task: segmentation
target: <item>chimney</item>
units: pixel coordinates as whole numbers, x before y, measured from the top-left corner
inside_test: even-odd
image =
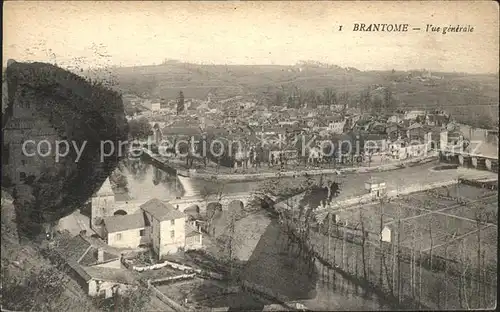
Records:
[[[97,256],[98,260],[97,258],[98,263],[100,263],[104,262],[104,252],[103,248],[98,248],[97,252]]]

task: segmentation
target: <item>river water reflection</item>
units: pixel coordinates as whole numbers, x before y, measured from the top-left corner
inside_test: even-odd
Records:
[[[163,200],[175,199],[178,196],[183,196],[184,190],[176,177],[172,176],[149,163],[140,159],[126,159],[121,163],[120,168],[122,172],[127,178],[129,194],[133,199],[146,201],[153,198],[157,198]]]
[[[138,200],[148,200],[155,197],[162,200],[167,200],[174,199],[179,196],[186,196],[186,189],[192,189],[197,194],[203,193],[207,189],[213,190],[220,189],[224,194],[228,195],[236,193],[251,192],[257,189],[262,183],[262,181],[226,182],[209,181],[198,179],[191,179],[185,178],[181,181],[175,176],[171,175],[155,166],[150,162],[146,160],[137,158],[135,159],[131,158],[123,161],[120,167],[127,178],[128,182],[128,187],[131,197]],[[285,179],[293,179],[291,178],[282,178]]]

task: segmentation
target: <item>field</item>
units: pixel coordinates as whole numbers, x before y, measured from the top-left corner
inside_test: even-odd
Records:
[[[381,215],[383,224],[393,230],[392,241],[396,246],[398,233],[400,244],[405,259],[401,265],[401,280],[404,296],[411,296],[411,259],[413,252],[418,259],[420,253],[429,259],[431,253],[434,258],[434,268],[439,267],[437,271],[430,272],[428,265],[416,273],[417,297],[430,307],[442,308],[446,306],[460,308],[490,306],[496,299],[497,241],[497,231],[498,195],[497,191],[485,190],[462,184],[427,192],[418,193],[406,196],[388,203],[367,205],[349,208],[338,214],[341,220],[347,220],[351,227],[361,228],[361,217],[366,230],[379,233]],[[346,242],[344,262],[342,260],[342,239],[334,239],[330,240],[330,251],[327,252],[328,241],[325,236],[314,234],[312,241],[318,251],[345,269],[357,275],[361,275],[362,255],[360,243]],[[380,276],[380,254],[378,246],[378,236],[372,235],[365,249],[369,276]],[[385,250],[382,254],[388,264],[388,277],[392,280],[392,273],[392,250]],[[474,220],[479,209],[490,216],[488,223],[479,224]],[[465,204],[461,204],[451,197],[459,194]],[[399,232],[397,220],[398,210],[401,222]],[[391,290],[390,283],[384,282],[384,288]],[[462,274],[469,277],[464,283]],[[458,290],[458,285],[462,285],[463,289]],[[449,259],[444,262],[438,259]],[[446,268],[448,275],[443,274]],[[448,298],[444,299],[446,293]]]
[[[181,89],[187,98],[206,99],[210,93],[212,99],[224,99],[236,96],[243,96],[256,99],[274,98],[274,92],[283,89],[289,91],[296,87],[306,90],[321,91],[325,88],[332,87],[355,96],[367,88],[382,85],[390,86],[397,101],[406,109],[444,109],[460,120],[473,116],[476,120],[486,117],[498,120],[498,75],[470,75],[454,73],[432,73],[443,78],[430,81],[421,81],[417,78],[422,72],[361,71],[354,69],[347,69],[336,66],[320,67],[311,65],[275,66],[211,65],[202,65],[171,62],[173,63],[151,66],[129,67],[115,68],[113,73],[118,81],[118,88],[122,91],[152,97],[176,99]]]
[[[460,241],[465,237],[464,241],[466,252],[465,257],[472,259],[477,258],[475,251],[477,247],[477,238],[475,240],[468,237],[477,237],[478,225],[476,221],[476,214],[480,210],[489,217],[484,220],[488,223],[480,225],[480,230],[484,229],[482,243],[492,246],[496,244],[496,235],[492,235],[496,230],[497,219],[493,216],[498,212],[497,192],[477,188],[462,184],[407,196],[397,200],[381,204],[366,205],[341,212],[338,216],[341,220],[347,220],[352,226],[361,227],[361,216],[365,230],[376,233],[380,232],[380,221],[382,213],[383,226],[388,226],[393,232],[400,233],[399,241],[401,245],[418,250],[429,251],[432,247],[439,255],[444,256],[444,246],[455,240]],[[467,203],[461,204],[452,198],[458,195]],[[400,222],[400,229],[398,232],[398,213]],[[450,252],[450,256],[458,256],[458,254]]]

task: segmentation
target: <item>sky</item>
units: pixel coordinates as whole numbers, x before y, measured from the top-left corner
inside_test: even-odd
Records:
[[[302,60],[311,60],[364,70],[391,70],[429,69],[436,71],[480,73],[498,73],[499,55],[499,6],[495,1],[387,2],[210,2],[88,2],[84,1],[58,2],[12,2],[4,2],[3,37],[4,43],[3,60],[12,59],[19,61],[42,61],[56,63],[64,67],[125,66],[158,64],[167,59],[206,64],[259,64],[292,65]],[[353,32],[353,23],[405,23],[423,30],[399,33]],[[427,24],[441,26],[472,25],[475,31],[468,33],[428,33],[424,31]],[[339,25],[343,25],[343,31],[338,31]]]

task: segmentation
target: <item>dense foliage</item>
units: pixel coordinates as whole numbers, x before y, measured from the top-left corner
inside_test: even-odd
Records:
[[[3,117],[3,122],[11,118],[16,97],[20,96],[34,107],[35,118],[47,120],[57,132],[58,139],[76,143],[80,147],[85,143],[82,155],[76,163],[77,153],[74,148],[70,148],[69,153],[62,161],[52,166],[42,168],[39,163],[41,175],[28,181],[30,191],[25,188],[23,192],[16,192],[16,209],[18,214],[17,221],[23,235],[33,237],[43,232],[41,227],[25,227],[26,224],[52,223],[69,214],[84,204],[92,194],[96,192],[118,163],[120,157],[106,157],[101,161],[101,142],[112,142],[117,152],[119,141],[126,141],[128,128],[120,95],[97,82],[90,82],[85,79],[51,64],[41,63],[19,63],[13,62],[6,70],[9,97],[6,111]],[[41,140],[26,132],[23,140]]]
[[[148,137],[152,132],[152,128],[151,126],[146,118],[141,118],[137,119],[134,119],[130,121],[129,122],[129,134],[132,139],[147,139]]]

